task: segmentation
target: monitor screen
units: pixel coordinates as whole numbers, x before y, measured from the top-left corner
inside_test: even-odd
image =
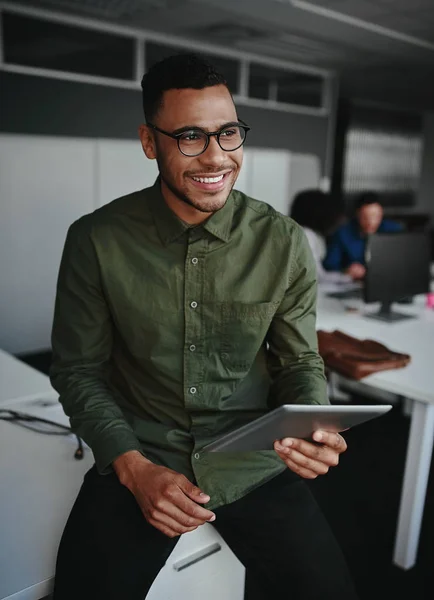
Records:
[[[399,233],[379,233],[369,236],[366,246],[366,265],[367,269],[364,288],[365,302],[380,302],[387,304],[398,301],[402,299],[429,292],[430,286],[430,242],[428,234],[424,232],[401,232]]]

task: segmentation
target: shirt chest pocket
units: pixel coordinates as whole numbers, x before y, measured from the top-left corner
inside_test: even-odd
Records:
[[[221,360],[226,369],[234,374],[241,376],[249,370],[260,348],[264,342],[267,332],[279,303],[275,302],[249,303],[233,302],[221,304],[221,320],[222,324],[221,343]]]

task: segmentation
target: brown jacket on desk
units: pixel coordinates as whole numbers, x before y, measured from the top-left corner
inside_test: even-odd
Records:
[[[409,355],[392,351],[381,343],[368,339],[362,340],[346,334],[338,330],[331,332],[319,330],[318,335],[319,352],[324,361],[326,368],[352,379],[359,380],[366,376],[379,371],[405,367],[412,359]]]

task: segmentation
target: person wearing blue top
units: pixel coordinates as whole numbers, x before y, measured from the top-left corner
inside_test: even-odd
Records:
[[[403,227],[395,221],[384,219],[384,212],[378,196],[375,192],[365,192],[358,198],[356,216],[347,223],[343,225],[331,236],[323,266],[328,271],[340,271],[345,273],[355,280],[363,279],[366,273],[365,260],[365,249],[367,236],[378,232],[383,233],[390,233],[402,231]]]

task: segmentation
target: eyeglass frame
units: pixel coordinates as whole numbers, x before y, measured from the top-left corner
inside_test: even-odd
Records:
[[[248,132],[251,128],[243,121],[240,119],[236,122],[230,122],[223,126],[220,130],[213,132],[208,132],[199,127],[188,127],[177,133],[170,133],[148,122],[144,123],[150,128],[171,138],[176,140],[178,148],[182,155],[190,158],[199,156],[205,152],[209,145],[210,139],[212,136],[216,136],[217,143],[222,150],[226,152],[232,152],[237,150],[244,145]],[[207,138],[205,145],[202,151],[196,154],[185,154],[180,147],[180,140],[181,136],[190,131],[198,131],[204,134]],[[223,148],[220,142],[220,136],[223,131],[232,126],[237,126],[243,128],[245,132],[245,136],[240,145],[235,148],[230,150]]]

